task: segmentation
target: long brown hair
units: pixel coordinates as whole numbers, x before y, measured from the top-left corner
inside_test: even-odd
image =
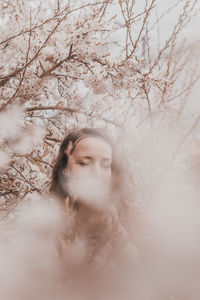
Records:
[[[56,162],[53,168],[51,185],[50,188],[50,192],[52,193],[60,199],[63,200],[67,197],[69,197],[68,190],[67,192],[65,181],[66,183],[66,179],[64,176],[64,172],[63,172],[67,165],[68,161],[68,155],[65,150],[70,146],[70,153],[71,155],[78,141],[85,137],[92,136],[101,138],[105,141],[111,146],[112,150],[112,163],[111,167],[112,175],[112,187],[114,191],[119,187],[121,174],[120,170],[119,161],[118,161],[114,145],[109,136],[102,130],[94,128],[83,128],[81,129],[73,130],[64,138],[60,146],[59,152],[57,157]]]

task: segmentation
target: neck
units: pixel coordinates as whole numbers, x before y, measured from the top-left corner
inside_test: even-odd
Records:
[[[77,231],[81,234],[99,234],[105,232],[106,226],[105,228],[105,224],[103,221],[103,215],[106,213],[103,211],[95,210],[90,207],[87,206],[82,204],[79,204],[77,211],[76,218],[76,227]]]

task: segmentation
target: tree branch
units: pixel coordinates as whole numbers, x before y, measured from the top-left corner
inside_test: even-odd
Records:
[[[65,111],[73,113],[76,113],[88,116],[93,118],[102,120],[115,126],[120,128],[121,126],[119,124],[112,120],[106,119],[108,118],[99,117],[92,115],[91,114],[91,113],[86,112],[82,112],[79,110],[75,108],[66,107],[62,107],[57,105],[53,106],[43,106],[33,107],[29,107],[25,109],[25,112],[39,111],[46,110],[52,110]]]

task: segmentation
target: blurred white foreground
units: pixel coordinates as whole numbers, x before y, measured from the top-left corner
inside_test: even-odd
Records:
[[[199,171],[197,162],[198,154],[195,142],[190,138],[184,141],[185,131],[183,127],[170,130],[173,126],[166,126],[153,131],[145,127],[136,132],[131,129],[125,132],[121,141],[122,153],[126,165],[125,200],[132,210],[133,220],[124,220],[128,224],[118,224],[116,211],[114,206],[108,198],[109,193],[103,189],[101,185],[92,179],[86,179],[77,191],[77,195],[94,211],[94,220],[91,237],[85,235],[73,234],[74,226],[74,218],[69,214],[65,214],[57,203],[53,200],[32,195],[32,199],[17,206],[13,220],[2,224],[0,247],[0,286],[1,300],[23,300],[27,299],[52,300],[77,299],[122,300],[130,299],[141,300],[150,299],[154,300],[177,299],[197,300],[200,296],[199,280],[200,276],[200,233]],[[63,235],[72,235],[72,242],[64,242]]]

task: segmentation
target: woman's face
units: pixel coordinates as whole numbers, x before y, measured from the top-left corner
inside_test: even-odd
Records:
[[[112,155],[112,151],[111,147],[107,142],[102,139],[98,137],[87,137],[80,140],[75,147],[73,153],[69,156],[68,165],[67,169],[70,175],[78,175],[91,176],[100,179],[105,182],[110,183],[111,179],[111,171]]]
[[[67,167],[65,171],[66,176],[68,179],[68,187],[71,193],[79,199],[81,200],[84,198],[91,199],[96,198],[96,196],[109,189],[111,185],[111,178],[112,174],[111,170],[112,158],[112,150],[110,145],[105,141],[99,137],[91,137],[85,137],[79,141],[77,143],[72,153],[69,157]]]

